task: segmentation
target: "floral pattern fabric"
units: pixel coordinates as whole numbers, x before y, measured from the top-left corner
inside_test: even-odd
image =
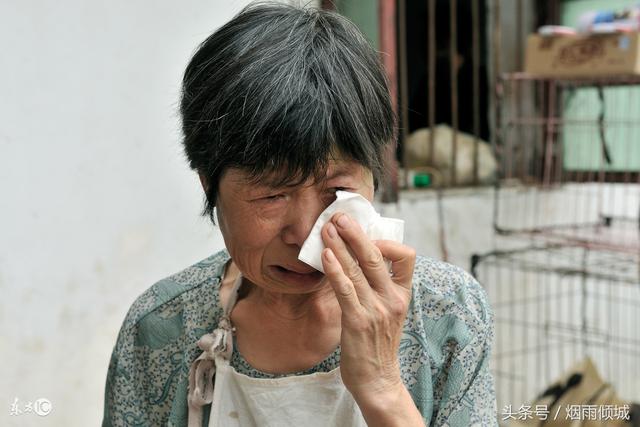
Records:
[[[189,367],[201,352],[196,343],[200,337],[214,329],[222,313],[219,297],[219,285],[229,254],[223,250],[155,284],[136,299],[127,314],[120,331],[109,363],[105,391],[103,426],[187,426],[187,391]],[[482,288],[473,277],[460,268],[428,258],[418,256],[414,270],[412,298],[404,325],[399,351],[402,378],[427,426],[497,426],[497,414],[493,379],[488,368],[494,333],[493,316]],[[277,376],[257,371],[235,349],[230,364],[239,372],[252,377],[268,378]],[[340,352],[339,346],[336,351],[319,364],[307,370],[287,375],[302,375],[317,372],[327,372],[339,366]],[[207,426],[210,409],[208,404],[204,409],[203,426]]]

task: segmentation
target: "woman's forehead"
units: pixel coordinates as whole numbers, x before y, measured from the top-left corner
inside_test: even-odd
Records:
[[[317,174],[306,179],[301,179],[300,174],[295,175],[283,176],[283,172],[272,171],[261,174],[257,177],[253,172],[240,168],[230,168],[226,170],[223,179],[227,180],[231,183],[243,185],[250,184],[258,184],[276,187],[297,186],[309,179],[313,181],[326,181],[343,177],[364,178],[371,175],[371,171],[359,163],[352,160],[336,159],[329,159],[325,169]]]

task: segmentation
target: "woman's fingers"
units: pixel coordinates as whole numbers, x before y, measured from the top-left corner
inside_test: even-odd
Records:
[[[393,241],[383,240],[372,242],[364,232],[357,222],[344,213],[336,213],[330,222],[325,225],[323,231],[323,239],[326,247],[331,249],[341,266],[343,273],[352,283],[360,302],[366,304],[374,299],[374,290],[382,294],[389,292],[395,283],[410,291],[416,255],[415,250],[408,246]],[[389,262],[391,266],[392,277],[390,277]]]
[[[364,275],[371,286],[379,290],[389,281],[389,272],[383,256],[380,250],[375,246],[356,221],[352,220],[347,214],[337,214],[331,219],[338,229],[341,237],[351,250],[358,261],[359,268]]]
[[[324,248],[322,255],[322,261],[326,276],[334,291],[343,313],[346,314],[351,314],[361,309],[359,298],[352,282],[344,273],[341,265],[330,248]]]
[[[353,285],[360,301],[364,303],[372,299],[373,291],[358,262],[354,257],[356,254],[353,255],[339,234],[333,222],[329,222],[324,226],[323,235],[325,246],[330,249],[341,266],[342,272],[350,281]]]
[[[383,257],[391,262],[391,269],[393,281],[410,290],[412,285],[412,280],[416,256],[416,251],[410,247],[394,241],[386,240],[378,240],[373,242],[380,251]]]

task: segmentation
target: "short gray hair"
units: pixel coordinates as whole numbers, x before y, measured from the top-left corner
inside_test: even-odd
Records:
[[[226,168],[233,167],[243,169],[257,182],[268,176],[275,180],[269,183],[275,186],[302,183],[312,176],[317,179],[325,173],[328,161],[335,152],[372,170],[376,186],[382,178],[384,147],[395,140],[395,119],[390,100],[386,79],[377,54],[352,22],[334,12],[292,6],[279,3],[255,3],[245,8],[229,22],[209,36],[198,48],[186,69],[183,81],[181,108],[184,149],[191,168],[204,176],[208,185],[203,213],[215,223],[213,212],[218,192],[219,181]]]

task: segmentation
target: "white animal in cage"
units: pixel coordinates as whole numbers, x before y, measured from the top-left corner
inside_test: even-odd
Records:
[[[452,182],[452,167],[453,133],[452,128],[446,125],[436,125],[435,130],[433,159],[429,160],[429,143],[431,130],[427,128],[421,128],[410,134],[404,144],[407,162],[405,168],[430,167],[434,168],[440,172],[440,176],[434,175],[434,185],[449,186]],[[474,136],[458,131],[456,138],[455,184],[460,185],[474,184],[474,148],[475,140]],[[488,143],[482,140],[478,140],[478,184],[488,184],[493,182],[496,176],[497,162]]]

